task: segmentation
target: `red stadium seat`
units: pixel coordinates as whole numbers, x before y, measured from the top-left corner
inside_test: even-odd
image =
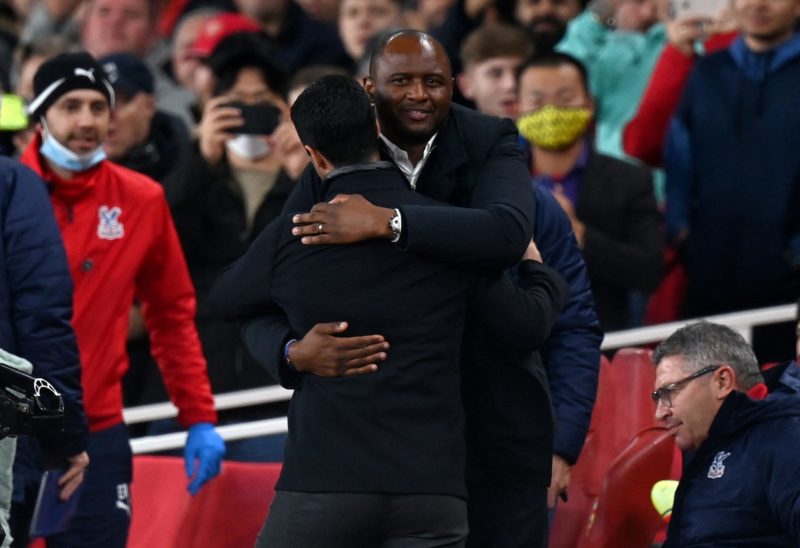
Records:
[[[191,546],[237,547],[253,545],[274,496],[274,486],[280,472],[280,463],[244,463],[225,461],[220,475],[204,487],[197,496],[191,497],[186,489],[187,485],[182,459],[177,457],[135,456],[134,461],[134,479],[132,487],[133,514],[128,546],[132,548],[167,548]]]
[[[651,427],[637,434],[627,447],[617,458],[607,474],[579,545],[586,548],[646,548],[650,546],[655,535],[663,523],[662,519],[655,510],[651,501],[651,489],[656,482],[668,477],[673,459],[674,440],[666,429],[661,427]]]
[[[579,545],[579,536],[584,529],[611,466],[637,433],[654,425],[654,406],[650,397],[655,381],[655,370],[651,361],[652,351],[644,349],[620,349],[610,363],[604,358],[601,363],[597,397],[592,419],[584,448],[576,465],[572,468],[568,503],[559,503],[550,536],[549,548],[573,548]],[[667,473],[661,479],[667,478]]]

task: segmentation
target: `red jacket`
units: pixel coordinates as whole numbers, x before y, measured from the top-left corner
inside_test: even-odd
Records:
[[[126,345],[130,308],[135,297],[139,299],[151,341],[151,351],[160,368],[168,393],[179,410],[179,420],[184,427],[200,422],[216,422],[216,414],[204,359],[195,326],[195,296],[182,251],[161,186],[145,176],[106,160],[68,181],[51,171],[39,153],[40,141],[38,136],[24,152],[21,160],[39,174],[49,185],[56,219],[63,237],[74,286],[74,325],[81,357],[85,407],[91,432],[122,423],[122,393],[121,380],[129,366]]]
[[[660,167],[662,159],[662,150],[671,117],[677,106],[681,96],[683,87],[696,60],[696,56],[687,56],[671,44],[667,43],[656,65],[641,101],[636,115],[630,120],[623,132],[623,148],[626,153],[653,167]],[[728,47],[738,35],[738,31],[713,35],[705,44],[705,51],[709,53]]]

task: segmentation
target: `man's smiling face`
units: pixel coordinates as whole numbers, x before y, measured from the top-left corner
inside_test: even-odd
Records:
[[[382,134],[399,146],[424,144],[441,128],[449,112],[452,96],[452,75],[449,61],[442,47],[428,37],[402,34],[391,39],[374,64],[374,73],[365,80],[365,89],[375,103]]]

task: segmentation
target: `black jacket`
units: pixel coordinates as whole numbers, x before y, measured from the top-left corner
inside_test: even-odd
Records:
[[[386,240],[373,240],[351,245],[329,246],[303,246],[291,233],[291,215],[287,214],[266,229],[245,256],[224,273],[212,292],[212,306],[224,315],[240,318],[258,314],[274,303],[287,312],[293,331],[306,333],[315,323],[334,321],[346,316],[350,324],[348,335],[383,334],[392,345],[388,359],[380,365],[378,373],[358,377],[330,379],[304,374],[294,394],[289,415],[290,431],[279,489],[315,492],[431,493],[464,496],[463,413],[459,389],[460,379],[459,355],[470,279],[475,277],[463,269],[404,252]],[[326,200],[338,193],[359,193],[382,207],[435,205],[431,200],[408,189],[407,183],[390,163],[389,167],[364,169],[335,177],[324,183]],[[544,340],[567,290],[563,281],[546,267],[527,261],[523,265],[525,279],[538,279],[541,305],[533,313],[547,317],[536,337]],[[504,277],[481,285],[472,303],[519,302],[514,281]],[[505,318],[489,309],[481,311],[491,328],[502,328]]]
[[[516,130],[510,121],[484,115],[453,104],[449,117],[436,142],[436,147],[422,171],[417,186],[418,191],[437,200],[462,207],[408,205],[401,207],[404,229],[400,244],[405,250],[439,260],[457,263],[469,268],[498,271],[514,265],[521,257],[531,238],[534,212],[534,200],[526,164],[518,148]],[[260,363],[266,367],[283,362],[283,348],[286,341],[303,335],[292,332],[283,314],[278,310],[262,320],[255,320],[243,326],[243,335],[247,347]],[[308,212],[313,205],[323,200],[323,188],[313,169],[309,165],[287,201],[283,212]],[[279,382],[291,387],[291,374],[280,368]]]
[[[149,133],[146,140],[129,151],[125,156],[114,161],[128,168],[146,175],[164,186],[168,200],[172,198],[175,186],[180,184],[185,174],[190,155],[191,145],[188,132],[182,120],[175,116],[158,110],[152,119]]]
[[[293,181],[283,172],[279,174],[274,186],[257,210],[252,226],[247,226],[243,196],[226,162],[210,167],[194,145],[188,170],[182,186],[173,195],[172,208],[175,222],[183,247],[191,277],[197,294],[197,325],[207,362],[212,389],[216,393],[245,389],[273,383],[271,379],[254,361],[242,344],[238,324],[222,321],[209,310],[207,297],[211,286],[223,268],[242,256],[264,227],[277,217],[294,185]]]
[[[648,169],[597,153],[591,152],[584,172],[576,205],[576,215],[586,226],[583,251],[601,326],[606,331],[628,328],[629,293],[635,290],[646,294],[655,290],[662,276],[664,238],[662,228],[662,220],[655,201],[651,175]]]

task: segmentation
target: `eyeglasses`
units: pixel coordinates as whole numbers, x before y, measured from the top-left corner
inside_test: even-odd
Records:
[[[651,395],[653,401],[657,404],[660,402],[670,409],[673,405],[672,398],[674,393],[678,391],[680,387],[695,379],[717,370],[721,365],[710,365],[699,370],[684,378],[672,383],[663,386],[655,390]]]

